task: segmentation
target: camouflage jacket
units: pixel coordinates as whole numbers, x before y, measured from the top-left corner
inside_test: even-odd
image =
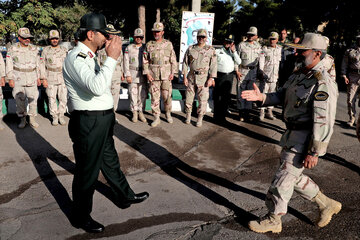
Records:
[[[239,43],[238,48],[238,53],[241,59],[241,66],[250,67],[256,67],[258,64],[260,55],[262,52],[261,45],[256,41],[255,41],[252,43],[251,43],[247,41],[245,42],[243,42]]]
[[[8,80],[15,80],[15,85],[26,86],[33,86],[37,85],[37,81],[40,77],[40,59],[39,52],[36,46],[31,44],[27,47],[21,47],[20,43],[16,43],[11,46],[8,51],[6,57],[6,75]]]
[[[355,71],[360,70],[360,46],[355,46],[346,50],[342,61],[341,72],[342,75],[347,75],[353,71]]]
[[[120,83],[121,81],[121,77],[122,77],[124,72],[123,67],[123,53],[121,50],[121,53],[118,59],[117,58],[117,63],[116,67],[112,76],[112,82]],[[97,60],[99,65],[102,66],[107,58],[107,53],[106,55],[105,47],[97,52]]]
[[[143,55],[143,75],[149,74],[156,80],[168,80],[169,76],[173,74],[177,73],[177,67],[176,56],[171,42],[165,39],[160,42],[150,41],[146,44],[146,48]]]
[[[199,86],[203,86],[209,77],[215,78],[217,75],[217,58],[215,50],[212,46],[205,45],[204,47],[200,47],[196,45],[191,45],[187,50],[184,56],[184,59],[182,73],[184,76],[187,75],[188,80],[193,82]]]
[[[5,63],[3,58],[1,54],[0,55],[0,77],[5,77],[6,74],[5,69]]]
[[[281,59],[281,55],[282,47],[278,45],[277,44],[275,48],[270,46],[264,46],[262,49],[262,53],[260,54],[259,63],[259,69],[262,71],[264,79],[267,82],[277,82],[279,75],[279,67]]]
[[[293,73],[283,87],[274,93],[267,93],[263,105],[275,105],[284,103],[283,114],[284,120],[287,125],[287,129],[281,138],[280,145],[301,153],[308,151],[314,152],[321,156],[325,154],[332,134],[335,120],[338,92],[337,83],[332,80],[327,71],[323,69],[323,62],[319,62],[315,67],[306,74],[303,73],[299,70]]]
[[[61,46],[54,48],[50,46],[48,46],[43,49],[41,56],[41,66],[40,70],[41,79],[46,79],[49,85],[56,85],[63,84],[64,82],[62,70],[63,64],[65,59],[67,55],[67,50],[65,47]]]
[[[131,44],[126,47],[124,54],[124,72],[125,77],[131,76],[132,80],[132,83],[137,83],[144,82],[145,78],[142,72],[143,53],[145,49],[145,43],[144,45],[143,43],[141,47],[137,47],[135,44]]]

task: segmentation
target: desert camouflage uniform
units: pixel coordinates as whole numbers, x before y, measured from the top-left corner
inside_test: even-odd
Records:
[[[242,91],[247,90],[253,90],[253,83],[256,81],[258,72],[258,64],[260,56],[262,52],[261,45],[257,41],[253,41],[253,43],[248,42],[241,42],[238,46],[238,53],[241,59],[241,64],[242,65],[238,66],[239,70],[242,75],[241,79],[237,82],[237,106],[239,110],[246,109],[252,109],[252,102],[247,101],[241,98]]]
[[[41,55],[41,59],[43,63],[41,69],[41,79],[46,79],[48,84],[46,91],[49,101],[49,112],[53,119],[63,116],[66,111],[67,99],[67,90],[64,81],[62,70],[64,60],[67,55],[67,48],[60,46],[56,47],[48,46],[44,48],[44,49]],[[59,106],[57,106],[57,96],[59,101]]]
[[[355,46],[352,48],[348,49],[345,53],[342,61],[341,74],[347,76],[349,80],[349,84],[347,86],[347,98],[348,112],[350,119],[355,118],[356,110],[355,101],[356,103],[356,97],[358,90],[360,82],[360,46]]]
[[[144,43],[141,47],[137,47],[135,44],[131,44],[126,47],[124,54],[124,67],[125,77],[131,77],[132,81],[129,85],[130,105],[130,109],[132,112],[137,111],[143,111],[145,108],[145,103],[147,95],[147,87],[146,76],[142,75],[142,71],[143,53],[145,49]]]
[[[165,39],[160,42],[150,41],[146,44],[146,48],[144,52],[143,59],[143,74],[145,75],[149,74],[155,79],[150,82],[151,105],[153,113],[156,117],[160,115],[160,91],[163,98],[165,111],[167,112],[171,112],[172,106],[172,100],[171,96],[172,92],[172,84],[168,77],[172,74],[174,75],[177,71],[177,67],[176,56],[171,42]]]
[[[319,188],[317,184],[307,176],[303,174],[304,167],[303,162],[308,152],[315,153],[322,157],[326,152],[333,130],[335,119],[338,91],[337,84],[332,79],[324,68],[323,63],[319,62],[310,72],[305,75],[299,71],[294,72],[289,79],[278,92],[266,94],[264,105],[273,105],[285,103],[283,111],[284,118],[287,128],[280,141],[280,144],[283,148],[281,154],[281,164],[276,174],[268,191],[266,199],[266,204],[270,212],[276,215],[284,215],[287,211],[288,203],[293,194],[294,190],[303,197],[310,200],[314,198],[319,192]]]
[[[195,89],[196,87],[199,102],[199,106],[196,112],[200,115],[204,115],[206,112],[207,104],[209,96],[209,87],[205,86],[206,81],[210,78],[215,78],[217,75],[217,59],[216,55],[215,50],[212,46],[205,45],[204,47],[200,47],[196,45],[193,45],[188,48],[184,56],[183,68],[182,73],[185,77],[187,74],[188,84],[186,91],[185,113],[192,113],[192,107],[195,95]]]
[[[260,90],[264,93],[269,93],[274,92],[276,91],[276,87],[279,75],[279,67],[281,59],[281,55],[282,47],[278,45],[277,44],[275,48],[270,46],[265,46],[262,48],[262,52],[259,59],[259,68],[262,73],[263,77],[263,79],[260,83]],[[268,109],[272,109],[274,107],[269,105]]]
[[[5,63],[3,58],[1,54],[0,55],[0,78],[5,77],[6,73],[5,75]],[[0,122],[3,117],[2,108],[3,95],[2,88],[0,85]],[[0,124],[1,125],[1,122]],[[0,127],[1,129],[1,126]]]
[[[334,58],[331,55],[327,54],[326,54],[324,58],[321,60],[323,63],[324,69],[327,70],[330,76],[333,80],[334,81],[336,81],[336,74]]]
[[[122,52],[117,60],[117,64],[112,77],[111,90],[114,102],[114,110],[116,111],[118,107],[119,98],[121,86],[121,79],[122,77],[124,72],[123,67],[123,52]],[[97,56],[98,63],[101,67],[103,65],[107,57],[107,55],[105,49],[101,49],[98,53],[98,58]]]
[[[8,80],[14,80],[15,86],[13,89],[12,94],[16,102],[16,112],[19,117],[25,117],[26,115],[33,116],[37,116],[37,101],[39,94],[37,85],[37,81],[40,77],[40,59],[39,52],[36,46],[31,44],[27,47],[21,47],[20,42],[12,45],[9,49],[7,53],[6,60],[6,75]],[[27,114],[26,103],[26,98],[28,99],[29,107],[29,111]]]

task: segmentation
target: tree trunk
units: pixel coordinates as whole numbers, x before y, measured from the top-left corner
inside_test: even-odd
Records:
[[[146,40],[146,29],[145,20],[146,22],[145,17],[145,7],[144,5],[140,5],[138,9],[139,26],[139,28],[141,28],[142,29],[144,33],[144,37],[143,41],[145,44]]]
[[[156,11],[156,22],[160,22],[161,21],[160,14],[160,8],[157,8]]]

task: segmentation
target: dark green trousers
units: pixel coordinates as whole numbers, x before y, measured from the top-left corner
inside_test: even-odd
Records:
[[[225,120],[228,108],[231,102],[231,91],[233,82],[234,74],[234,73],[225,74],[220,72],[217,72],[217,77],[215,80],[215,86],[213,91],[214,109],[214,119],[217,120]]]
[[[89,217],[92,210],[92,202],[95,189],[95,184],[98,178],[100,169],[115,194],[115,200],[120,202],[134,197],[134,192],[130,187],[123,173],[120,169],[119,159],[114,145],[113,134],[113,130],[115,122],[115,117],[113,111],[101,112],[92,112],[74,111],[71,115],[68,128],[70,137],[73,143],[73,147],[76,166],[72,187],[73,193],[73,211],[74,217],[80,220],[84,220]]]

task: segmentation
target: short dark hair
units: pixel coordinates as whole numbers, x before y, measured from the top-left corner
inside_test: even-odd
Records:
[[[79,29],[78,31],[78,35],[79,41],[85,41],[87,38],[87,32],[91,30],[85,29]]]

